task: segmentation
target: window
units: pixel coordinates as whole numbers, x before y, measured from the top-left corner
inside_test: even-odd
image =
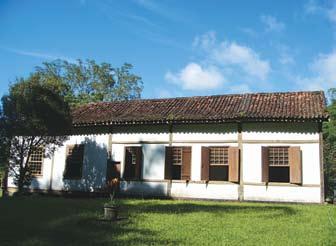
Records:
[[[228,147],[209,147],[209,180],[218,180],[227,181],[228,179],[229,164],[228,157]]]
[[[42,147],[38,147],[34,149],[33,150],[30,156],[28,164],[29,167],[32,175],[35,176],[41,176],[42,174],[42,169],[44,154],[44,148]]]
[[[71,145],[67,146],[66,161],[65,171],[64,174],[64,178],[69,179],[81,179],[82,177],[83,158],[84,152],[84,145],[82,144],[78,144],[74,145]]]
[[[201,180],[206,181],[206,182],[211,180],[218,181],[222,181],[239,182],[239,178],[240,152],[239,147],[230,146],[202,146],[201,151]]]
[[[289,147],[268,147],[268,153],[269,175],[269,182],[284,182],[288,183],[290,178],[289,154]]]
[[[165,179],[170,180],[184,180],[188,181],[191,180],[191,156],[192,148],[189,146],[177,147],[167,146],[165,149],[165,171],[164,175]]]
[[[172,179],[175,180],[179,180],[181,179],[181,175],[183,159],[183,148],[181,147],[173,147],[172,150]]]
[[[141,178],[142,154],[142,147],[137,146],[135,147],[126,147],[125,150],[125,158],[124,173],[123,177],[126,179],[131,180],[136,180]]]

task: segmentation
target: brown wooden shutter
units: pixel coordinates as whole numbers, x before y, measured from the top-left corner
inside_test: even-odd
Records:
[[[132,156],[132,155],[130,151],[129,147],[125,147],[125,151],[124,166],[123,178],[125,179],[129,179],[131,175]]]
[[[301,154],[300,147],[289,147],[288,154],[290,169],[290,183],[299,184],[303,183],[302,182],[302,167]]]
[[[262,182],[269,182],[269,148],[264,146],[262,148]]]
[[[191,176],[191,147],[183,147],[182,154],[182,159],[181,176],[182,180],[190,180]]]
[[[74,145],[68,145],[66,149],[66,155],[67,153],[66,160],[66,164],[64,172],[64,178],[71,179],[78,179],[82,178],[82,174],[84,155],[84,144],[76,144]]]
[[[135,148],[136,158],[135,174],[135,178],[139,180],[141,179],[141,175],[142,169],[143,158],[142,147],[138,146],[140,147],[133,147]]]
[[[165,169],[164,178],[168,180],[171,180],[172,178],[172,147],[166,147],[165,150]]]
[[[201,172],[201,180],[209,181],[209,147],[202,147],[202,155]]]
[[[228,150],[229,171],[229,181],[234,182],[239,182],[239,148],[237,147],[229,147]]]

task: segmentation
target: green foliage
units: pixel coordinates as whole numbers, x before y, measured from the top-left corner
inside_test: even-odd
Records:
[[[141,245],[336,245],[335,225],[336,221],[336,207],[329,205],[305,205],[285,204],[195,201],[151,200],[120,199],[122,206],[120,217],[125,219],[115,222],[103,222],[98,219],[103,217],[103,209],[102,202],[106,199],[65,199],[60,197],[50,198],[34,196],[0,200],[1,221],[0,226],[0,245]]]
[[[68,103],[65,102],[64,97],[60,95],[51,88],[40,83],[39,77],[35,76],[32,76],[25,80],[21,79],[9,88],[9,95],[2,97],[3,112],[7,133],[12,136],[45,136],[64,135],[71,124],[70,109]]]
[[[324,147],[324,174],[325,178],[326,196],[333,199],[336,179],[336,88],[334,88],[329,90],[329,94],[330,102],[328,107],[328,111],[330,116],[330,120],[324,123],[323,127]]]
[[[106,63],[97,64],[94,60],[86,60],[85,62],[79,59],[76,63],[70,63],[66,61],[59,60],[43,63],[43,66],[37,67],[33,75],[40,77],[40,81],[58,91],[62,94],[69,103],[73,106],[92,102],[107,102],[117,100],[127,100],[140,98],[143,87],[142,81],[140,77],[131,73],[133,66],[126,63],[119,68],[113,68],[110,64]]]
[[[4,141],[0,143],[2,151],[6,152],[9,174],[14,177],[14,182],[18,187],[20,191],[31,182],[31,174],[28,161],[34,149],[39,148],[43,148],[45,152],[45,156],[49,157],[57,147],[62,145],[67,138],[66,135],[69,134],[72,124],[69,104],[65,102],[64,97],[53,90],[49,86],[45,86],[40,81],[38,76],[30,76],[27,80],[20,79],[13,85],[9,88],[9,95],[2,97],[2,113],[0,119],[0,123],[2,127],[1,139]]]

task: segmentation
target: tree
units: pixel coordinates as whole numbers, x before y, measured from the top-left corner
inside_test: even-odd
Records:
[[[336,88],[334,88],[329,90],[330,103],[328,107],[328,111],[330,116],[330,120],[324,123],[323,127],[324,149],[324,166],[325,188],[326,196],[330,198],[334,197],[333,191],[334,193],[336,178]]]
[[[41,82],[57,91],[64,96],[66,101],[72,106],[93,102],[106,102],[118,100],[128,100],[140,98],[143,87],[142,81],[140,77],[131,73],[132,65],[127,63],[126,63],[119,68],[113,68],[110,64],[106,63],[97,64],[94,60],[87,60],[84,62],[79,59],[76,64],[61,60],[57,60],[50,62],[46,62],[41,66],[37,67],[35,72],[31,75],[39,77]]]
[[[7,167],[9,152],[9,143],[10,143],[9,139],[6,134],[4,121],[3,112],[0,104],[0,182],[1,180],[0,186],[2,187],[3,191],[3,196],[7,194]]]
[[[29,185],[32,177],[29,162],[31,154],[38,148],[43,148],[45,157],[50,157],[57,147],[62,145],[67,138],[66,136],[69,132],[71,128],[71,123],[70,108],[63,96],[51,89],[52,86],[42,85],[39,76],[31,76],[27,79],[20,79],[9,88],[9,95],[2,97],[2,114],[0,120],[2,127],[2,137],[5,143],[10,143],[8,155],[8,165],[9,175],[13,177],[19,192],[23,191],[24,187]],[[7,147],[2,144],[4,150]]]
[[[61,145],[66,138],[65,134],[71,126],[69,107],[75,107],[82,104],[93,102],[106,102],[118,100],[128,100],[140,98],[143,87],[142,78],[130,72],[134,66],[126,63],[119,68],[115,68],[107,63],[98,64],[93,60],[83,61],[79,59],[75,64],[62,60],[57,60],[44,63],[33,71],[27,79],[19,79],[11,86],[9,95],[2,98],[3,109],[0,113],[0,163],[10,163],[2,166],[9,169],[10,173],[14,177],[20,191],[30,183],[31,175],[28,164],[31,153],[38,147],[44,147],[46,156],[50,156],[54,151],[56,147]]]

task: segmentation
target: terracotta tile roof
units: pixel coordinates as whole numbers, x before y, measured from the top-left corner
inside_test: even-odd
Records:
[[[293,92],[240,94],[176,98],[160,99],[143,99],[120,102],[110,102],[92,103],[78,107],[73,112],[73,121],[75,126],[81,125],[102,124],[151,123],[184,122],[210,122],[249,121],[280,121],[291,120],[295,121],[314,120],[318,121],[327,119],[326,106],[325,97],[323,91],[315,91],[311,92]]]

